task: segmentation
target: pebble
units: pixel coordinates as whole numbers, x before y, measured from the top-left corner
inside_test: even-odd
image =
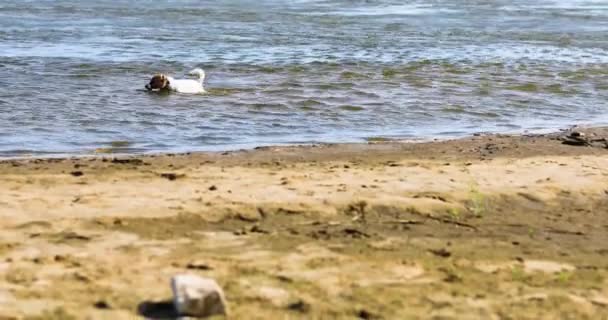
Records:
[[[574,131],[572,132],[571,132],[569,136],[572,137],[585,137],[585,134],[582,132]]]
[[[295,311],[303,313],[307,313],[310,311],[311,307],[310,305],[302,300],[298,300],[298,301],[292,303],[287,306],[287,310],[288,309],[292,311]]]
[[[175,309],[179,315],[183,316],[200,317],[207,317],[215,315],[226,315],[226,301],[223,291],[214,279],[188,274],[181,274],[174,276],[171,280],[171,285],[173,293],[173,301]]]
[[[189,262],[186,266],[187,269],[198,270],[213,270],[213,268],[206,263],[202,261],[191,261],[193,262]]]
[[[84,175],[85,174],[81,171],[74,171],[70,172],[71,175],[75,177],[79,177]]]
[[[110,304],[103,300],[100,300],[94,303],[94,307],[98,309],[111,309],[111,308]]]
[[[177,179],[186,176],[182,174],[168,173],[161,173],[160,176],[167,179],[171,181],[173,181]]]

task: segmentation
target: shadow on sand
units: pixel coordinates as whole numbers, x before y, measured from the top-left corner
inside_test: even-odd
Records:
[[[172,300],[166,300],[164,301],[144,301],[138,305],[138,314],[142,316],[147,319],[156,320],[173,320],[181,318],[175,309]]]

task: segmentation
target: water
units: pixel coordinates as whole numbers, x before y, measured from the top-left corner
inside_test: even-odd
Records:
[[[402,1],[380,0],[289,0],[225,1],[164,0],[144,1],[107,0],[3,0],[0,4],[0,156],[32,154],[83,154],[108,151],[133,153],[232,149],[270,144],[362,141],[374,137],[419,138],[462,136],[476,132],[518,132],[558,128],[577,123],[606,124],[608,120],[608,1],[601,0],[468,0]],[[147,94],[142,88],[152,74],[162,71],[179,78],[195,66],[206,69],[208,95]]]

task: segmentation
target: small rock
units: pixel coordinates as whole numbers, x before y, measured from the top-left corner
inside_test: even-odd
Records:
[[[357,316],[359,319],[368,320],[375,319],[379,319],[380,317],[364,309],[362,309],[357,312]]]
[[[84,175],[85,174],[81,171],[74,171],[70,172],[71,175],[75,177],[79,177]]]
[[[528,294],[521,297],[522,300],[544,301],[550,297],[545,293],[534,293],[532,294]]]
[[[196,270],[213,270],[213,268],[206,263],[201,261],[191,261],[193,262],[189,262],[186,266],[187,269]]]
[[[370,236],[370,235],[357,229],[353,228],[345,228],[344,230],[343,228],[343,233],[347,236],[349,236],[353,238],[369,238]]]
[[[111,309],[111,307],[107,302],[103,300],[98,300],[100,301],[95,302],[93,306],[98,309]]]
[[[451,252],[443,248],[439,249],[433,249],[427,250],[430,252],[435,255],[440,257],[447,258],[451,256]]]
[[[269,231],[261,228],[261,227],[257,225],[253,225],[249,230],[249,231],[255,233],[268,234],[271,232]]]
[[[299,300],[289,304],[287,307],[287,309],[298,312],[305,313],[309,312],[311,307],[310,306],[309,304],[301,300]]]
[[[277,277],[277,281],[278,280],[282,282],[291,283],[293,282],[293,278],[292,280],[291,278],[284,275],[278,275]]]
[[[214,315],[226,315],[226,303],[223,291],[216,281],[210,278],[206,278],[187,274],[175,275],[171,280],[171,285],[173,293],[173,301],[175,309],[179,315],[198,317],[206,317]]]
[[[76,280],[83,282],[91,282],[91,278],[86,275],[82,273],[76,272],[73,275]]]
[[[181,178],[185,176],[184,174],[166,173],[162,173],[159,175],[163,178],[165,178],[171,181],[173,181],[179,178]]]
[[[247,222],[255,222],[259,221],[263,218],[259,211],[260,210],[249,209],[251,210],[243,209],[241,211],[236,214],[236,218],[242,221]]]
[[[582,132],[574,131],[572,132],[571,132],[569,136],[572,137],[585,137],[585,134]]]

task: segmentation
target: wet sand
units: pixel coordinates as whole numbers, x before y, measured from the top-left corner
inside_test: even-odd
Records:
[[[169,276],[178,273],[193,273],[215,278],[225,290],[232,319],[396,319],[400,318],[474,319],[608,319],[608,150],[600,139],[608,136],[608,128],[586,129],[586,136],[598,141],[589,146],[565,145],[554,135],[507,136],[493,135],[425,143],[384,142],[359,144],[271,147],[237,152],[121,157],[106,155],[92,158],[3,160],[0,166],[0,319],[132,319],[139,314],[162,319],[164,302],[170,297]]]

